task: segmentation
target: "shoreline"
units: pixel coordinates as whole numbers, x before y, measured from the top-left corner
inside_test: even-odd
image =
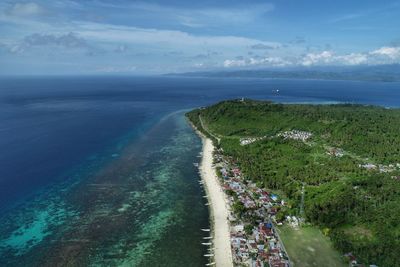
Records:
[[[212,239],[214,251],[214,258],[215,266],[220,267],[233,267],[233,260],[230,239],[230,226],[228,218],[229,212],[227,205],[225,193],[224,193],[217,176],[215,168],[213,166],[213,152],[215,148],[211,139],[207,138],[192,125],[195,131],[202,141],[202,158],[199,167],[200,174],[207,196],[209,203]]]

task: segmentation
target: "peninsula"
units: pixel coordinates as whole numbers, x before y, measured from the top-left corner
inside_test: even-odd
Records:
[[[242,99],[222,102],[212,106],[191,111],[187,115],[192,124],[207,138],[203,140],[203,153],[202,178],[216,174],[205,173],[205,163],[211,164],[203,158],[212,150],[208,144],[214,143],[213,165],[219,178],[218,183],[205,182],[208,193],[213,186],[217,194],[222,186],[229,209],[227,218],[214,219],[215,229],[229,227],[231,255],[226,254],[222,257],[233,259],[234,265],[257,266],[316,266],[339,266],[365,264],[383,266],[399,266],[398,254],[400,250],[398,213],[400,215],[400,136],[400,110],[369,106],[344,104],[336,105],[321,105],[279,104],[271,102]],[[319,234],[308,243],[290,241],[293,237],[307,231]],[[215,239],[215,263],[218,256],[217,248],[218,240],[223,240],[226,248],[227,239]],[[213,215],[214,199],[209,192]]]

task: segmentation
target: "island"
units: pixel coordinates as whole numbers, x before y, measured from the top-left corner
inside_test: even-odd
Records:
[[[203,138],[203,149],[202,176],[208,192],[214,186],[214,192],[223,194],[227,208],[225,223],[229,223],[229,238],[215,240],[215,257],[209,264],[214,264],[217,257],[231,257],[232,264],[238,266],[400,266],[400,162],[400,110],[374,106],[347,104],[323,105],[286,104],[246,99],[239,99],[220,102],[212,106],[195,109],[185,115]],[[204,180],[204,155],[212,144],[212,163],[207,163],[218,177],[218,183],[211,184],[210,179]],[[221,241],[230,242],[231,251],[223,256],[216,246],[222,247]],[[215,205],[209,195],[211,207]],[[218,222],[214,220],[214,231]]]

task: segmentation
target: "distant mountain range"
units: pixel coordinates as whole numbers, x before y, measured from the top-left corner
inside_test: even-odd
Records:
[[[191,72],[175,74],[167,74],[169,75],[191,77],[215,77],[238,78],[265,78],[310,79],[339,80],[377,81],[393,82],[400,81],[400,64],[396,64],[392,65],[360,66],[355,67],[353,66],[329,67],[294,68],[276,69],[251,69],[221,70],[202,72]]]

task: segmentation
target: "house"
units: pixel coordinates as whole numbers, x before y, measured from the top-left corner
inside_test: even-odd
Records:
[[[236,225],[234,228],[236,232],[243,232],[244,230],[244,225]]]

